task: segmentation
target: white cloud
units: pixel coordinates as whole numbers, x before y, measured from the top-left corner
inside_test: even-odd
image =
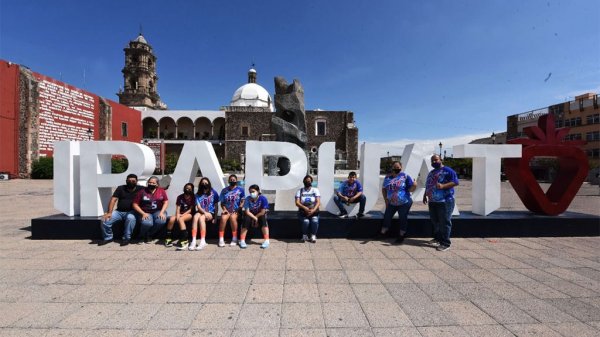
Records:
[[[380,145],[385,149],[383,153],[389,151],[390,155],[401,155],[405,146],[409,144],[423,144],[431,148],[432,153],[439,153],[440,150],[439,145],[440,141],[442,144],[442,151],[446,150],[448,155],[452,154],[452,146],[458,145],[467,144],[476,139],[484,138],[490,136],[490,133],[480,134],[470,134],[446,138],[430,139],[402,139],[385,142],[368,142],[371,143],[375,143]],[[359,147],[363,143],[362,139],[359,143]]]

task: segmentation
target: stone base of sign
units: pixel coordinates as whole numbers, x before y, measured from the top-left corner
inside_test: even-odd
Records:
[[[486,217],[463,211],[461,215],[453,218],[452,237],[550,237],[573,236],[600,236],[600,220],[598,216],[570,212],[566,212],[558,216],[539,216],[526,211],[496,211]],[[102,220],[94,217],[70,217],[63,214],[31,219],[31,239],[101,239],[100,225]],[[322,211],[317,237],[322,238],[370,238],[375,236],[381,227],[383,216],[382,212],[369,212],[366,217],[359,219],[353,218],[341,219],[334,215]],[[301,235],[300,225],[295,211],[278,211],[269,213],[268,218],[271,237],[277,239],[299,239]],[[431,225],[427,212],[422,211],[409,214],[408,237],[431,237]],[[213,224],[207,227],[207,239],[217,238],[217,226]],[[390,238],[398,233],[398,223],[394,218],[389,234]],[[115,240],[122,236],[122,224],[114,227]],[[259,229],[253,229],[249,236],[258,238],[262,237]],[[230,237],[229,225],[225,236]],[[158,236],[164,236],[164,229]],[[179,233],[174,233],[175,239]]]

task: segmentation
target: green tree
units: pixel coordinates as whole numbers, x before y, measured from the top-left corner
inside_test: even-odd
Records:
[[[42,157],[32,162],[32,166],[31,179],[53,179],[53,157]]]

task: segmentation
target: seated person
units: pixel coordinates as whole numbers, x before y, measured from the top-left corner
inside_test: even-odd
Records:
[[[203,177],[199,182],[198,189],[196,196],[196,213],[193,218],[192,237],[192,241],[189,247],[189,250],[203,250],[207,245],[205,240],[206,236],[206,223],[216,223],[219,198],[219,195],[215,189],[213,189],[210,181],[207,177]],[[198,227],[200,227],[200,242],[196,246]]]
[[[123,246],[129,244],[136,222],[135,214],[132,208],[133,201],[138,192],[144,187],[137,185],[138,177],[134,174],[129,174],[126,179],[126,184],[118,187],[114,192],[109,203],[108,210],[103,216],[101,228],[103,237],[103,240],[98,243],[99,246],[105,245],[113,241],[113,233],[112,229],[113,225],[119,221],[124,221],[124,231],[121,244]],[[117,207],[115,208],[115,203]]]
[[[140,238],[144,240],[145,243],[150,243],[152,240],[152,236],[156,234],[166,223],[167,217],[168,198],[165,190],[159,186],[159,182],[158,177],[153,176],[148,179],[147,187],[140,190],[133,201],[133,208],[137,214],[136,216],[141,225],[140,230]]]
[[[260,193],[260,189],[258,185],[251,185],[249,188],[250,195],[247,197],[243,207],[245,212],[245,217],[242,226],[239,245],[243,249],[248,248],[245,241],[248,230],[251,227],[257,227],[260,225],[263,235],[264,241],[261,246],[262,250],[269,247],[269,231],[266,214],[267,214],[269,208],[268,199]]]
[[[172,241],[172,231],[176,221],[178,223],[180,231],[180,238],[177,245],[177,250],[183,250],[188,248],[188,235],[186,223],[192,220],[196,209],[195,204],[196,203],[194,195],[194,185],[191,183],[186,183],[183,189],[184,193],[178,196],[176,200],[176,213],[169,218],[167,225],[167,229],[165,241],[165,246],[170,248],[173,244]]]
[[[356,179],[357,177],[356,173],[353,171],[349,173],[347,180],[341,183],[334,197],[334,201],[339,209],[340,211],[339,216],[342,218],[347,218],[348,214],[346,210],[343,205],[344,202],[347,205],[354,203],[359,203],[359,210],[356,217],[360,217],[364,216],[364,211],[366,202],[366,198],[363,193],[363,189],[361,183]]]

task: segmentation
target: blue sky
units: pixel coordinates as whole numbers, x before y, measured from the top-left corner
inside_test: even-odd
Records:
[[[121,70],[124,64],[123,47],[136,37],[142,24],[143,33],[158,57],[158,92],[171,109],[191,109],[214,110],[228,104],[234,91],[247,80],[246,73],[253,61],[257,65],[258,82],[274,95],[273,77],[298,78],[304,86],[306,109],[349,110],[354,111],[361,141],[401,145],[412,141],[451,145],[506,129],[506,116],[562,102],[584,92],[600,92],[600,5],[598,1],[482,1],[478,0],[418,1],[169,1],[0,1],[0,58],[27,66],[33,70],[85,89],[104,97],[117,101],[116,93],[123,84]]]

